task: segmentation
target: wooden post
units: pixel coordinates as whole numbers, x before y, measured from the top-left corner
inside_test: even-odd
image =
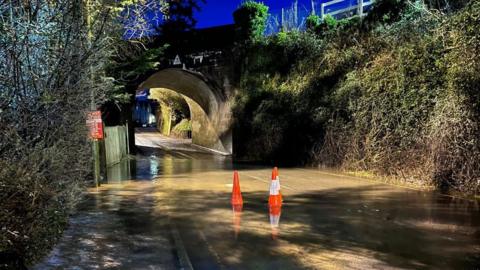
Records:
[[[96,187],[99,187],[100,183],[100,150],[99,143],[98,139],[94,139],[93,142],[93,146],[94,164],[94,179]]]
[[[92,143],[94,164],[94,179],[96,187],[98,187],[100,182],[100,148],[98,139],[94,139]],[[92,12],[91,7],[92,3],[91,0],[86,0],[85,3],[86,16],[87,32],[87,36],[88,42],[90,46],[93,38],[92,25]],[[90,95],[91,100],[90,109],[93,111],[97,109],[96,107],[95,96],[94,88],[91,88]],[[90,66],[90,77],[93,81],[93,71]]]

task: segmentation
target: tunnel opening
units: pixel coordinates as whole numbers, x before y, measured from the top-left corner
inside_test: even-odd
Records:
[[[136,96],[135,107],[133,114],[133,120],[135,124],[135,128],[139,130],[155,130],[161,134],[168,137],[186,139],[192,139],[191,128],[191,114],[189,106],[184,96],[168,89],[156,88],[158,89],[146,89]]]
[[[136,96],[135,107],[133,114],[133,120],[135,124],[135,139],[137,147],[160,148],[164,150],[181,151],[196,151],[192,144],[192,114],[190,108],[184,96],[172,90],[161,88],[144,89]]]

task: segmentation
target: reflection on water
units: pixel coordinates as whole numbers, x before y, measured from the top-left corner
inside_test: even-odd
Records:
[[[106,181],[109,183],[120,182],[126,180],[132,179],[132,177],[135,177],[136,167],[136,160],[132,158],[128,158],[121,161],[121,162],[108,167],[106,173],[107,177]],[[105,181],[102,182],[105,183]]]
[[[280,232],[279,227],[281,212],[281,206],[270,206],[269,209],[269,214],[271,230],[272,239],[276,240],[278,237]]]
[[[157,176],[159,171],[159,167],[158,169],[159,164],[158,160],[155,155],[151,155],[149,159],[150,165],[150,175],[155,176]],[[166,157],[162,160],[164,160],[164,164],[166,164],[166,166],[164,167],[171,168],[171,165],[172,161],[171,157]],[[165,170],[165,174],[172,173]]]
[[[121,162],[109,167],[107,173],[106,183],[115,183],[121,181],[134,179],[137,180],[150,180],[164,176],[204,171],[224,169],[231,169],[233,165],[230,157],[200,153],[167,152],[153,148],[141,147],[143,154],[125,159]]]
[[[235,239],[237,239],[240,232],[241,224],[241,218],[243,207],[243,205],[232,205],[232,209],[233,217],[232,215],[233,227]]]

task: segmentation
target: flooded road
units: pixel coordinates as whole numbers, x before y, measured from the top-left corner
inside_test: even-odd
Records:
[[[99,189],[91,189],[85,201],[71,220],[71,225],[60,242],[48,257],[33,269],[275,269],[480,269],[480,212],[478,204],[464,200],[392,186],[326,171],[298,168],[279,168],[284,203],[280,213],[270,213],[267,205],[271,168],[234,165],[229,158],[192,152],[174,152],[143,147],[137,158],[111,168],[110,177]],[[232,209],[230,202],[233,168],[239,170],[241,187],[244,203],[241,209]]]

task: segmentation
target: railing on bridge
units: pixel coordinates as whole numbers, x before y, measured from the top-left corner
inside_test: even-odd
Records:
[[[271,15],[268,21],[266,34],[269,35],[277,33],[282,30],[284,31],[301,30],[305,29],[306,21],[307,17],[312,14],[319,14],[322,20],[328,15],[330,15],[337,19],[349,18],[356,15],[363,16],[367,14],[375,0],[321,0],[319,1],[311,1],[309,8],[304,5],[299,5],[298,1],[293,2],[290,7],[271,11]]]
[[[327,2],[320,4],[320,17],[323,19],[326,15],[330,15],[336,18],[345,18],[350,17],[355,15],[362,16],[366,15],[372,4],[373,4],[374,0],[367,1],[361,0],[335,0]]]

